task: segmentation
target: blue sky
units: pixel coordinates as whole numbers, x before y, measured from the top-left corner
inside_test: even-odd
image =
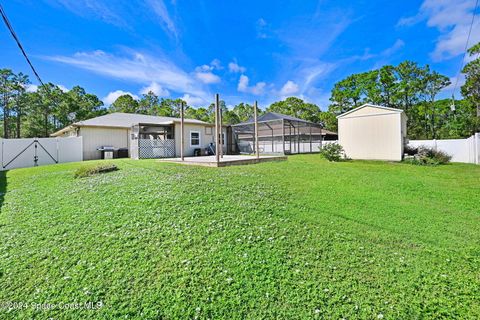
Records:
[[[257,100],[262,107],[287,96],[297,96],[317,104],[326,110],[332,85],[351,73],[367,71],[385,64],[396,64],[407,59],[430,65],[436,70],[454,79],[459,69],[475,0],[343,1],[275,1],[143,0],[139,1],[103,0],[10,0],[2,3],[19,37],[44,81],[52,82],[68,89],[77,84],[97,95],[108,105],[120,94],[127,93],[138,96],[150,89],[161,97],[182,97],[195,106],[206,105],[213,101],[213,95],[218,92],[228,105]],[[16,45],[3,25],[0,29],[1,66],[31,74]],[[474,25],[471,43],[480,41],[479,18]],[[444,92],[444,96],[452,95],[450,88]]]

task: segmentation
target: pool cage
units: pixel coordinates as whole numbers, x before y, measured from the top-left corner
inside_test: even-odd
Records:
[[[315,123],[292,117],[270,112],[259,117],[257,122],[258,126],[259,154],[286,154],[309,153],[319,152],[322,142],[322,124]],[[244,154],[251,154],[255,153],[255,138],[254,121],[250,121],[238,124],[232,126],[233,146],[233,152]]]

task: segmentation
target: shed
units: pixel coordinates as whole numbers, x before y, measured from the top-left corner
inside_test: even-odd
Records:
[[[339,144],[344,148],[346,156],[353,159],[366,159],[396,161],[401,161],[403,157],[404,149],[406,142],[406,126],[407,118],[403,110],[370,104],[365,104],[338,116],[338,126]]]

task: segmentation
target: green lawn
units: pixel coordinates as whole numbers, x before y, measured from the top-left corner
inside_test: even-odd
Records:
[[[121,170],[88,178],[74,179],[73,174],[79,163],[14,170],[2,176],[0,226],[0,318],[109,319],[125,318],[130,319],[306,319],[310,318],[385,319],[480,318],[480,166],[455,164],[436,167],[423,167],[397,163],[361,162],[328,163],[316,155],[290,156],[288,161],[236,167],[206,168],[159,163],[155,161],[115,160]],[[97,310],[69,310],[61,307],[61,303],[102,302]],[[6,302],[29,303],[24,309],[5,309]],[[52,309],[39,303],[57,304]]]

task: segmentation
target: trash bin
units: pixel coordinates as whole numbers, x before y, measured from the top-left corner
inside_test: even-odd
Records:
[[[117,158],[128,158],[128,149],[126,148],[119,148],[117,152]]]
[[[201,156],[201,149],[199,148],[195,148],[194,151],[194,156]]]

